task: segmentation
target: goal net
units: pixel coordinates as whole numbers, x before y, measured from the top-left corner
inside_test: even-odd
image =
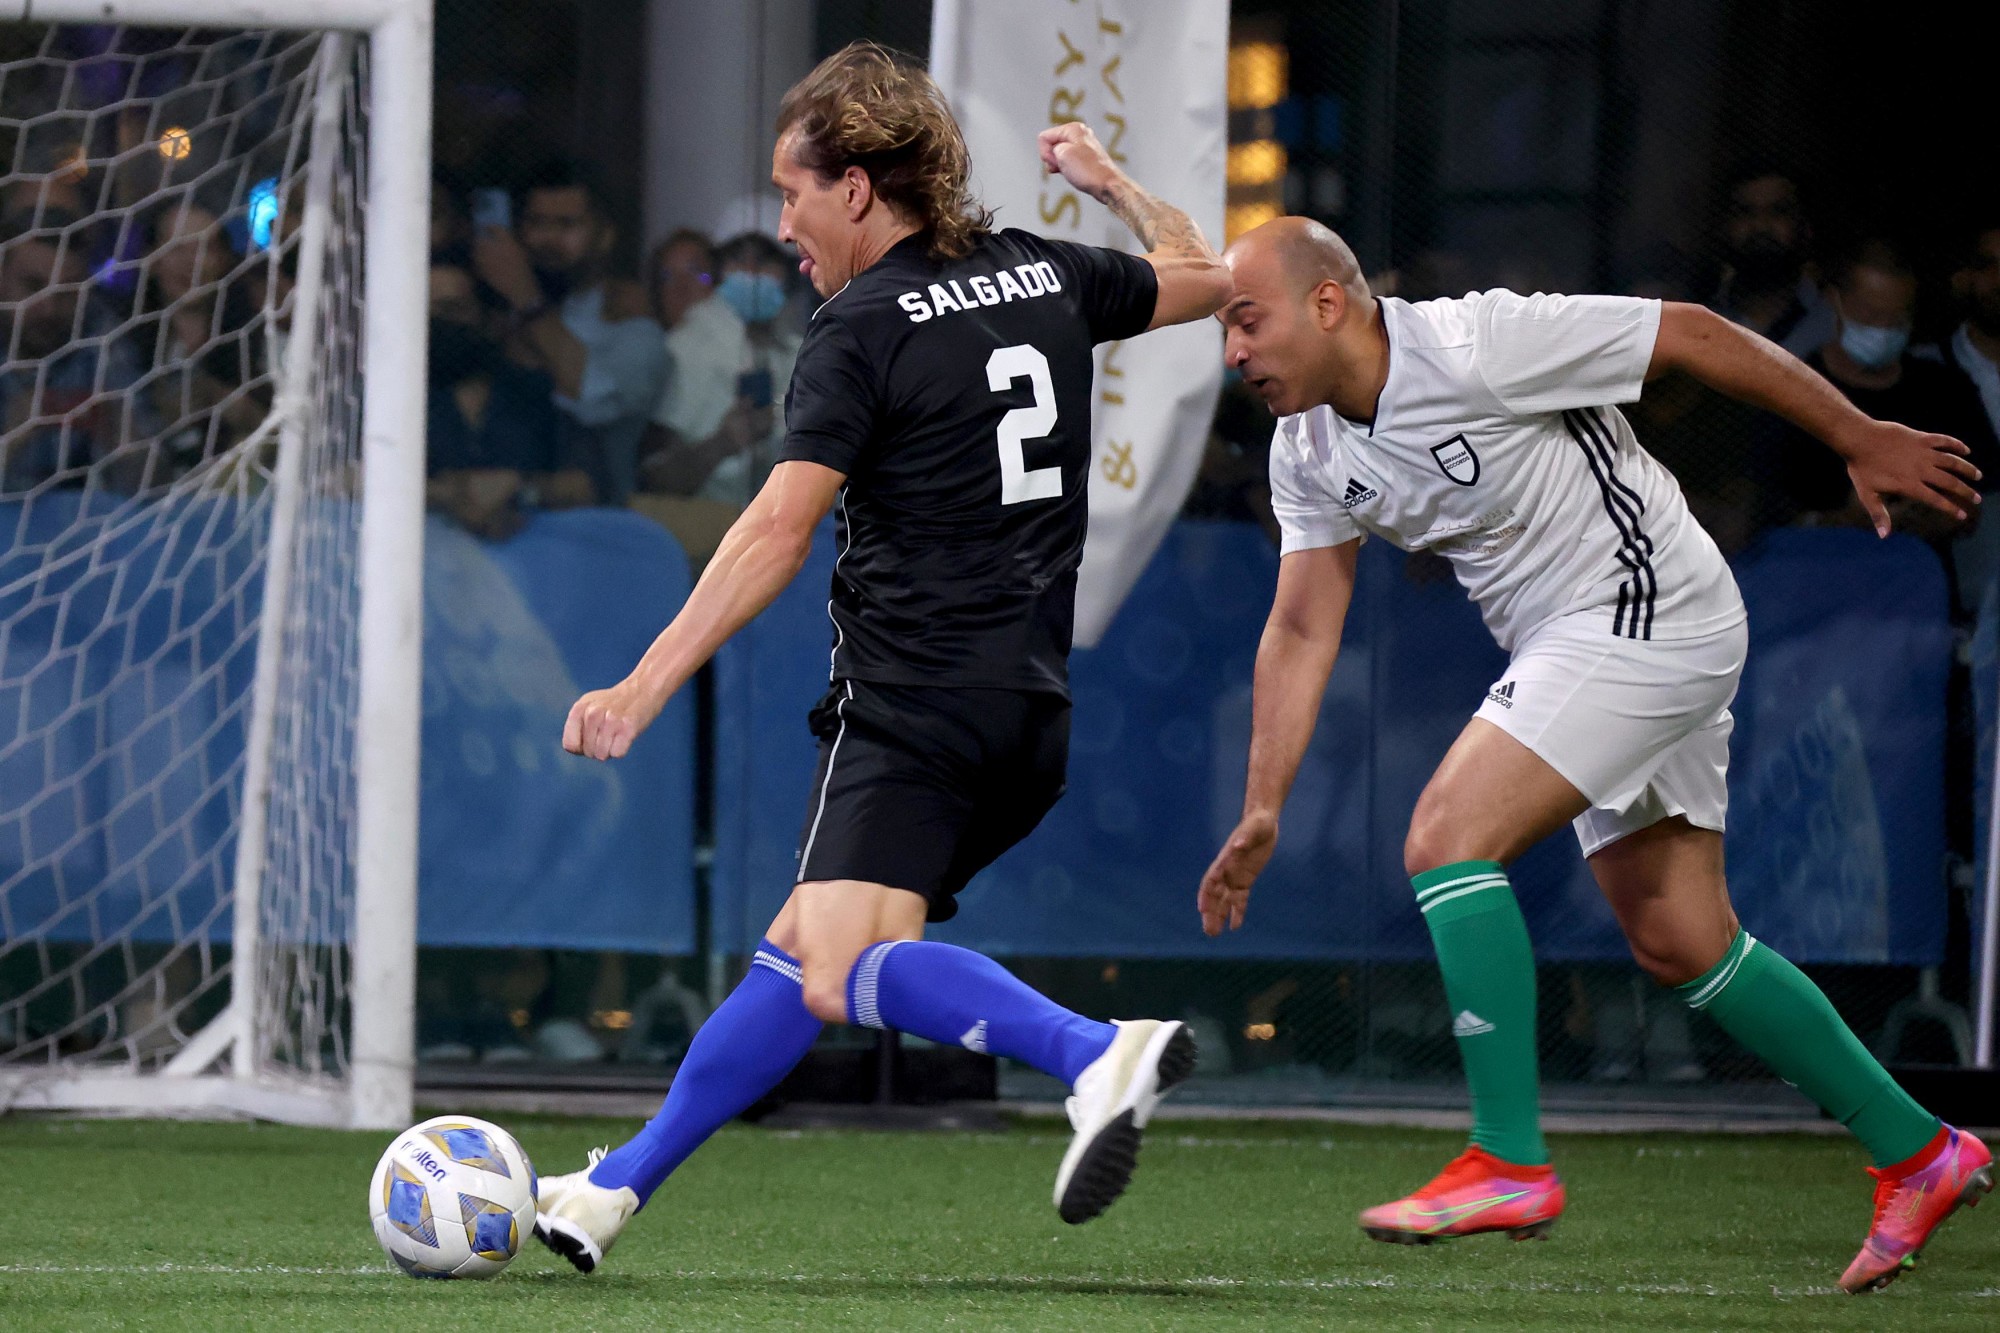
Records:
[[[368,33],[40,22],[0,26],[0,320],[0,915],[0,1107],[231,1111],[326,1123],[376,1122],[408,1111],[407,1058],[367,1108],[355,1102],[357,967],[392,992],[408,989],[407,930],[386,933],[392,957],[368,959],[361,786],[367,640],[363,549],[380,495],[363,442],[371,76]],[[422,364],[423,293],[410,293],[398,357]]]

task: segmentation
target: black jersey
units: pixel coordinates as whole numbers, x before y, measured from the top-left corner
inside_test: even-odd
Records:
[[[1006,230],[981,238],[965,259],[934,260],[922,235],[906,239],[820,307],[801,346],[786,402],[787,435],[780,459],[821,463],[848,476],[837,509],[837,554],[829,611],[834,623],[833,677],[888,684],[987,687],[1066,693],[1076,576],[1086,533],[1094,345],[1143,332],[1155,309],[1158,279],[1148,262],[1130,255]]]

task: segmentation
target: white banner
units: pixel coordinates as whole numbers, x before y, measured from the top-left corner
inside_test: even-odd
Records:
[[[1042,171],[1034,138],[1041,128],[1074,120],[1087,121],[1122,167],[1153,194],[1185,210],[1219,248],[1224,223],[1228,2],[1220,0],[935,0],[930,69],[950,100],[970,145],[975,193],[996,215],[996,223],[1063,239],[1137,252],[1137,240],[1106,209]],[[1221,336],[1216,323],[1205,320],[1098,348],[1089,527],[1077,598],[1076,641],[1082,647],[1096,644],[1178,512],[1199,468],[1221,382]]]

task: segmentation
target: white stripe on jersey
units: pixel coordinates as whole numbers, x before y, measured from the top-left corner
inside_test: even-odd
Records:
[[[1346,421],[1324,406],[1281,420],[1273,442],[1270,479],[1285,552],[1335,545],[1372,532],[1404,550],[1431,549],[1449,560],[1502,648],[1510,651],[1534,629],[1556,617],[1581,613],[1601,616],[1605,632],[1635,639],[1680,639],[1710,634],[1743,618],[1742,600],[1719,550],[1691,516],[1676,481],[1639,443],[1615,405],[1638,398],[1657,336],[1660,302],[1616,297],[1521,296],[1498,290],[1415,304],[1384,297],[1380,304],[1390,344],[1389,372],[1372,425]]]

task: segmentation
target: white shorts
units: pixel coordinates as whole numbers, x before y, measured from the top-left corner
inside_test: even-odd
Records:
[[[1677,814],[1699,827],[1722,832],[1727,806],[1728,743],[1734,721],[1728,707],[1735,694],[1748,646],[1745,622],[1703,637],[1671,641],[1632,640],[1608,634],[1601,614],[1561,618],[1537,630],[1517,651],[1475,715],[1501,728],[1539,756],[1588,798],[1592,806],[1573,823],[1585,857],[1628,835]]]

